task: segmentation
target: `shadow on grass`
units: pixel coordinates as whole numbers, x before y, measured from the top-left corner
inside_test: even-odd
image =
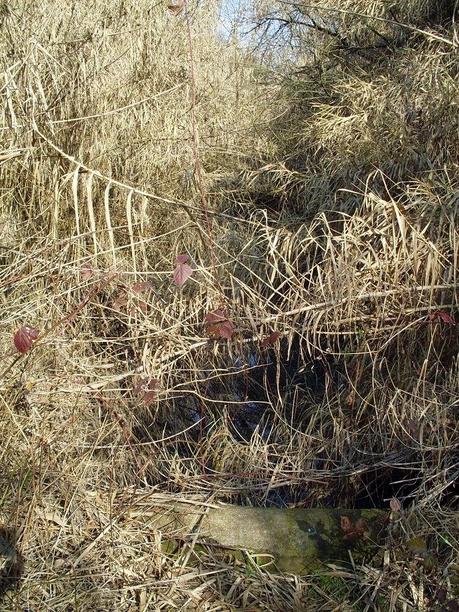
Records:
[[[23,564],[22,559],[17,551],[16,546],[17,535],[15,530],[3,527],[0,527],[0,603],[3,603],[7,593],[16,587],[21,577],[23,570]]]

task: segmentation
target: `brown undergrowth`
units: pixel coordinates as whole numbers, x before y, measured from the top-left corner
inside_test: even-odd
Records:
[[[364,62],[343,64],[315,79],[318,63],[285,80],[270,76],[246,50],[215,37],[215,9],[189,7],[197,91],[191,92],[187,20],[170,15],[164,5],[114,1],[96,9],[88,2],[41,3],[0,7],[1,44],[0,257],[2,376],[0,380],[0,522],[20,555],[20,578],[6,588],[0,605],[6,610],[300,610],[441,609],[455,598],[458,540],[454,487],[458,474],[458,379],[457,290],[459,178],[457,164],[457,48],[413,31],[395,51],[397,73],[383,52],[370,76]],[[381,557],[361,566],[329,567],[322,575],[308,577],[274,576],[253,565],[236,562],[209,547],[197,562],[191,541],[172,554],[161,545],[164,535],[149,528],[150,499],[202,499],[265,506],[385,506],[396,496],[405,508]],[[231,341],[208,339],[205,314],[224,307],[236,329]],[[41,335],[31,351],[15,359],[12,334],[24,324],[36,326]],[[175,258],[186,252],[194,272],[181,289],[172,282]],[[406,122],[402,80],[408,76],[414,116]],[[200,141],[192,135],[191,105]],[[207,214],[202,210],[202,189],[210,205]],[[196,184],[196,153],[203,168]],[[150,383],[148,402],[138,390]]]

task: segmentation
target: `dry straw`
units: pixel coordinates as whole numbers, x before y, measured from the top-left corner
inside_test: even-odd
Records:
[[[427,1],[406,2],[399,19],[388,17],[386,2],[345,2],[331,25],[350,28],[347,49],[321,30],[316,32],[317,55],[304,58],[288,75],[266,71],[256,56],[215,35],[217,14],[211,3],[190,4],[188,15],[171,15],[166,4],[116,1],[103,4],[41,1],[27,7],[0,6],[0,97],[0,259],[2,370],[0,385],[0,522],[21,558],[18,583],[0,599],[3,609],[154,610],[426,609],[440,587],[452,598],[451,572],[458,547],[458,531],[452,510],[452,488],[457,477],[458,329],[438,313],[456,316],[458,291],[457,56],[455,29],[442,13],[440,26]],[[174,501],[215,504],[221,501],[254,505],[386,505],[395,494],[407,509],[381,556],[361,566],[333,567],[316,577],[274,576],[246,558],[243,563],[212,546],[198,550],[195,537],[171,549],[171,535],[152,528],[151,509]],[[208,340],[204,324],[205,314],[225,301],[237,330],[232,342]],[[24,324],[36,326],[45,337],[18,361],[12,353],[12,334]],[[181,290],[171,282],[176,256],[186,253],[195,272]],[[405,546],[414,537],[425,539],[436,563],[428,570]],[[133,391],[152,379],[157,399],[149,404]],[[315,3],[323,28],[330,3]],[[352,50],[369,36],[364,55]],[[393,36],[394,44],[379,50],[381,40]],[[294,2],[276,4],[290,11]]]

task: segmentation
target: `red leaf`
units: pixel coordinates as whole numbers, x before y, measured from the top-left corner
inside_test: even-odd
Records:
[[[138,304],[139,309],[145,314],[148,312],[148,303],[143,300],[140,300]]]
[[[89,280],[95,273],[94,270],[91,265],[87,264],[81,268],[81,277],[83,281]]]
[[[261,341],[260,345],[262,349],[264,349],[275,344],[282,334],[278,331],[274,331],[269,335]]]
[[[148,303],[143,300],[139,299],[138,299],[128,311],[129,316],[135,316],[135,314],[139,311],[145,314],[148,312]]]
[[[174,271],[174,282],[178,287],[182,287],[188,279],[193,273],[193,269],[185,261],[189,258],[185,255],[177,256],[177,263],[176,267]]]
[[[144,394],[144,395],[142,399],[142,403],[146,406],[150,405],[152,403],[157,400],[157,395],[155,391],[149,391]]]
[[[151,282],[147,281],[139,281],[141,282],[134,283],[131,287],[132,291],[136,293],[141,293],[147,291],[152,288],[152,286]]]
[[[218,309],[207,313],[205,317],[207,334],[212,338],[221,338],[230,340],[234,334],[235,330],[235,326],[233,322],[228,319],[225,312],[221,309]]]
[[[230,340],[232,337],[235,331],[235,327],[233,323],[228,320],[218,324],[218,331],[219,337]]]
[[[219,323],[223,322],[227,320],[227,317],[225,313],[222,309],[216,309],[215,311],[211,311],[206,314],[205,318],[206,322],[210,324]]]
[[[176,264],[182,264],[187,263],[189,258],[188,255],[184,254],[180,255],[178,255],[176,259]]]
[[[126,292],[122,292],[124,293],[120,293],[113,303],[113,308],[115,309],[119,309],[127,305],[128,301],[128,296]]]
[[[348,532],[343,536],[343,540],[347,542],[353,542],[356,540],[360,539],[363,534],[363,532],[356,530],[352,530]]]
[[[142,281],[133,284],[128,288],[123,288],[114,301],[112,305],[114,309],[119,310],[123,308],[128,305],[129,301],[129,294],[127,289],[129,289],[134,293],[139,294],[147,291],[152,288],[152,284],[148,281]],[[145,302],[141,301],[139,303],[140,309],[144,312],[146,311],[147,305]],[[129,312],[131,314],[136,310],[131,308]]]
[[[455,326],[456,322],[453,316],[444,311],[435,311],[429,315],[429,320],[434,321],[439,319],[440,320],[444,323],[448,325]]]
[[[139,396],[143,404],[147,406],[157,399],[157,393],[160,384],[158,379],[154,378],[143,378],[134,386],[133,391],[135,395]]]
[[[29,326],[24,326],[17,331],[14,335],[13,341],[16,348],[20,353],[24,353],[28,352],[31,348],[35,340],[39,337],[39,333],[37,329]]]
[[[342,531],[344,532],[343,540],[348,542],[352,542],[360,538],[364,535],[366,527],[366,521],[362,518],[358,519],[354,527],[351,519],[346,516],[341,516],[340,522]]]
[[[341,529],[346,533],[352,530],[353,526],[352,522],[350,518],[346,516],[341,516],[340,521]]]

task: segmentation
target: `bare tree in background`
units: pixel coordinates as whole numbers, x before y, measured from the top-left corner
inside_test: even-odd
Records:
[[[414,33],[428,34],[428,30],[442,26],[449,27],[457,9],[456,0],[448,0],[439,4],[436,0],[419,0],[397,1],[389,3],[384,0],[258,0],[249,6],[245,1],[242,8],[245,12],[245,33],[255,44],[255,48],[262,51],[263,56],[271,57],[283,52],[283,60],[286,52],[292,57],[297,57],[305,53],[314,53],[319,45],[332,45],[335,49],[359,54],[377,49],[399,46],[405,43],[408,36]]]

